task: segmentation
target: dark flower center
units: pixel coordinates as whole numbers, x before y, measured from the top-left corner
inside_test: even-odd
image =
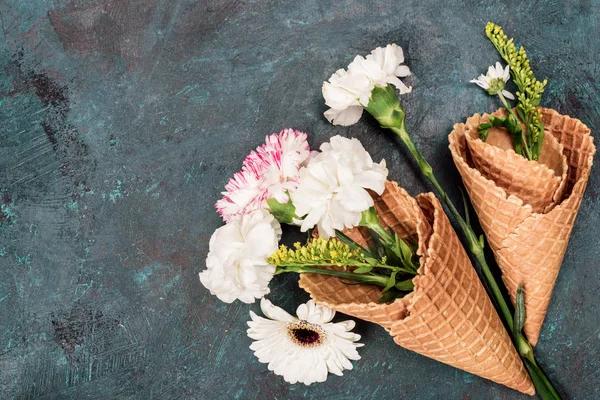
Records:
[[[298,345],[306,347],[319,346],[322,342],[324,337],[323,332],[319,326],[311,324],[305,321],[299,321],[299,322],[292,324],[288,327],[288,333],[291,339]]]
[[[302,328],[292,329],[292,333],[296,339],[298,341],[303,344],[311,344],[319,340],[320,336],[318,332],[308,329]]]

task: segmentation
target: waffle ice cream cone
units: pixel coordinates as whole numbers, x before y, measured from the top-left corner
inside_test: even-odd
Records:
[[[396,343],[403,347],[439,361],[531,395],[535,393],[534,387],[510,339],[439,202],[431,193],[412,198],[394,182],[386,182],[386,189],[381,196],[375,196],[375,206],[382,221],[393,228],[400,236],[413,239],[418,243],[417,253],[420,259],[419,275],[413,279],[415,290],[406,296],[391,303],[380,303],[381,288],[367,285],[347,285],[334,277],[312,274],[301,274],[299,285],[308,292],[315,301],[343,313],[381,325],[390,333]],[[367,234],[358,227],[345,232],[361,245],[367,242]]]
[[[480,123],[488,121],[488,115],[475,114],[464,123],[455,125],[449,136],[451,153],[489,243],[502,272],[502,276],[514,305],[518,286],[522,284],[526,311],[525,334],[533,346],[537,343],[556,279],[566,250],[569,238],[591,170],[595,149],[589,128],[580,121],[560,114],[550,109],[541,109],[545,128],[545,136],[539,162],[528,160],[514,153],[509,133],[499,128],[491,131],[485,143],[478,138],[477,128]],[[506,112],[502,109],[491,115],[502,115]]]

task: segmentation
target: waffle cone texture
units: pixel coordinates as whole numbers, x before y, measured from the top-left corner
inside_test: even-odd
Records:
[[[576,119],[561,115],[554,110],[542,108],[542,117],[545,127],[545,135],[539,161],[530,161],[514,153],[509,133],[499,128],[491,129],[487,141],[483,142],[479,139],[477,129],[479,124],[488,121],[489,114],[476,114],[467,119],[466,123],[456,124],[449,136],[451,153],[497,262],[502,272],[502,277],[514,305],[518,286],[522,284],[526,313],[525,334],[533,346],[537,343],[545,316],[577,213],[590,175],[595,149],[589,128]],[[501,109],[491,115],[497,116],[506,115],[505,109]]]
[[[398,345],[433,359],[531,395],[535,393],[534,387],[510,339],[439,202],[432,193],[419,195],[415,200],[394,182],[386,182],[386,188],[382,196],[374,196],[378,217],[402,237],[411,239],[418,243],[417,255],[421,258],[418,274],[413,280],[415,287],[413,292],[391,303],[380,303],[381,288],[367,285],[347,285],[335,277],[313,274],[301,274],[299,285],[311,295],[315,302],[343,313],[381,325],[388,331]],[[355,228],[344,232],[362,246],[366,244],[368,235],[362,228]]]

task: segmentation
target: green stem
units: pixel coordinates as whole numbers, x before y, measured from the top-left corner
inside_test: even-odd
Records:
[[[341,278],[353,280],[363,283],[375,285],[383,287],[387,286],[388,279],[387,277],[379,275],[355,274],[350,272],[346,272],[337,270],[320,268],[305,266],[287,266],[284,268],[278,268],[276,275],[289,272],[302,273],[312,273],[331,276],[335,276]]]
[[[337,270],[319,268],[300,265],[294,266],[285,266],[284,268],[278,267],[275,275],[292,272],[297,273],[311,273],[331,276],[356,281],[364,284],[368,284],[386,288],[388,288],[389,277],[375,274],[354,274],[354,273]],[[399,290],[404,291],[411,291],[415,286],[405,281],[396,283],[395,287]]]
[[[410,270],[413,275],[417,275],[417,268],[412,261],[414,253],[410,246],[396,235],[392,236],[380,223],[377,217],[377,213],[374,207],[370,207],[369,209],[364,211],[361,219],[360,226],[366,227],[374,232],[378,235],[384,246],[393,252],[403,266]]]
[[[517,122],[521,120],[518,117],[514,112],[512,108],[504,96],[501,92],[498,92],[497,94],[501,100],[501,101],[508,112],[513,115]],[[527,138],[524,132],[521,132],[521,134],[522,140],[521,140],[526,157],[530,160],[532,159],[532,154],[530,149],[529,146]]]
[[[357,262],[349,260],[342,265],[330,263],[325,261],[310,261],[310,265],[313,267],[340,267],[344,266],[359,267],[367,267],[387,269],[401,273],[409,274],[410,275],[415,276],[418,274],[416,272],[402,267],[392,266],[385,264],[370,264],[366,262]],[[277,266],[278,270],[274,273],[277,275],[288,271],[284,270],[284,268],[304,268],[307,264],[283,263]],[[362,274],[358,274],[350,273],[354,276],[362,276]],[[319,270],[327,271],[327,270],[319,268]],[[281,270],[278,268],[282,268]]]

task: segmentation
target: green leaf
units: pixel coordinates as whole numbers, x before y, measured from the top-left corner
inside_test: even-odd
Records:
[[[506,126],[512,133],[522,133],[522,131],[520,123],[518,119],[511,112],[508,117],[507,121]]]
[[[522,104],[519,104],[516,109],[517,111],[517,113],[520,119],[524,121],[526,118],[525,112],[524,111],[522,107]]]
[[[394,271],[390,276],[387,283],[386,287],[383,289],[382,293],[384,293],[386,292],[395,286],[396,282],[396,277],[397,271]]]
[[[482,128],[482,125],[489,125],[487,124],[483,124],[479,126],[478,131],[479,137],[482,141],[486,141],[486,140],[488,136],[488,129],[490,128]]]
[[[415,260],[416,245],[409,243],[405,240],[400,238],[395,232],[394,235],[394,242],[393,247],[395,252],[399,257],[399,264],[391,264],[393,265],[402,266],[409,270],[417,272],[418,264],[418,259]]]
[[[353,273],[358,274],[362,274],[370,272],[374,268],[370,266],[362,266],[364,267],[360,267],[353,271]]]
[[[365,254],[365,256],[372,257],[373,257],[373,253],[372,255],[370,249],[366,249],[358,244],[342,232],[338,230],[336,230],[336,238],[354,250],[358,249],[359,250]]]
[[[411,249],[414,255],[414,252],[415,254],[418,248],[418,244],[415,242],[407,239],[405,241]]]
[[[407,279],[409,280],[402,281],[395,284],[395,288],[402,291],[406,291],[409,292],[413,290],[414,288],[414,284],[412,280],[413,279]]]
[[[371,257],[365,257],[365,261],[369,264],[373,266],[375,266],[379,265],[379,260],[376,259]]]
[[[285,224],[294,224],[292,219],[300,219],[295,213],[295,207],[291,201],[291,200],[284,204],[279,202],[274,198],[272,198],[267,200],[267,204],[269,207],[270,212],[280,223]]]
[[[361,220],[359,224],[361,226],[367,227],[378,226],[379,224],[377,217],[377,213],[375,207],[373,206],[362,212],[361,216]]]
[[[386,262],[381,262],[388,265],[396,266],[400,266],[402,264],[401,260],[398,255],[395,248],[394,249],[386,247]]]
[[[523,358],[524,363],[534,384],[537,393],[542,400],[560,400],[562,399],[556,390],[552,385],[546,376],[544,372],[539,366],[535,365],[528,360]]]
[[[516,302],[514,318],[513,325],[513,329],[516,334],[520,333],[524,326],[526,314],[525,313],[524,296],[523,298],[522,287],[520,283],[516,293]]]
[[[386,256],[386,249],[383,243],[381,242],[380,237],[376,232],[370,229],[371,238],[373,245],[374,251],[370,252],[378,258],[382,258],[382,257]]]
[[[396,299],[397,298],[401,298],[403,297],[407,294],[394,289],[390,289],[382,295],[378,302],[380,302],[384,303],[385,302],[389,302]]]
[[[496,117],[492,115],[491,115],[487,118],[489,119],[490,127],[495,126],[495,127],[506,126],[507,121],[507,117]]]
[[[511,132],[513,139],[513,145],[516,153],[522,156],[522,130],[521,126],[519,122],[513,114],[509,114],[506,124],[507,129]]]

